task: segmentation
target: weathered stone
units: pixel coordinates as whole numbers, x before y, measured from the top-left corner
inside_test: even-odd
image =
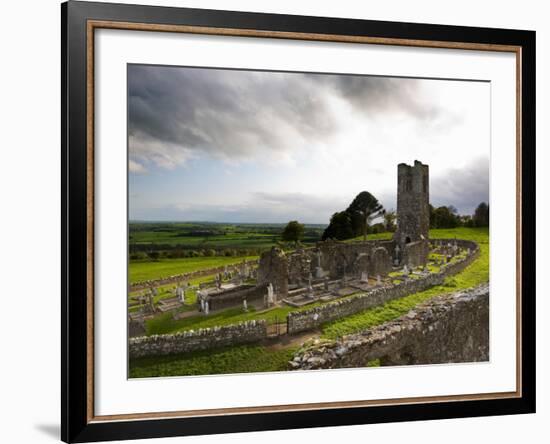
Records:
[[[298,351],[292,362],[301,364],[289,366],[294,369],[338,368],[363,367],[366,362],[379,359],[382,365],[407,365],[489,361],[489,285],[485,284],[474,289],[437,297],[419,306],[400,318],[359,334],[347,336],[330,344],[324,343],[322,347],[313,345],[307,349],[307,359],[295,359],[304,354],[303,350]]]

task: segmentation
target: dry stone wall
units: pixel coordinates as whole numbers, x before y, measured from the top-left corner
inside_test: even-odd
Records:
[[[474,289],[436,297],[416,307],[404,316],[359,334],[349,335],[337,341],[328,341],[304,347],[297,353],[289,364],[289,369],[317,369],[363,367],[369,362],[378,359],[381,365],[409,365],[489,361],[489,285],[485,284]]]
[[[267,328],[265,320],[253,320],[236,324],[219,327],[208,328],[195,331],[192,330],[174,334],[164,335],[144,336],[129,339],[129,358],[138,358],[148,356],[159,356],[183,353],[249,343],[259,341],[267,337]]]

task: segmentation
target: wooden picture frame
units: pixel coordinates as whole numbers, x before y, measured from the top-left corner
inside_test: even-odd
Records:
[[[61,6],[62,30],[62,277],[62,439],[66,442],[81,442],[330,426],[527,413],[535,412],[535,32],[527,31],[298,16],[68,1]],[[235,408],[96,416],[94,410],[94,32],[98,29],[113,29],[145,32],[152,31],[297,40],[358,43],[429,48],[464,49],[494,52],[510,52],[516,55],[516,108],[517,212],[516,216],[517,330],[517,390],[512,392],[408,398]]]

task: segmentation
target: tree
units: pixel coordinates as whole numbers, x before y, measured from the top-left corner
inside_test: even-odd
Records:
[[[325,230],[322,237],[322,240],[333,239],[341,240],[348,239],[354,237],[354,234],[350,215],[345,211],[334,213],[330,220],[329,226]]]
[[[379,217],[383,216],[384,212],[383,206],[379,202],[372,194],[366,191],[363,191],[357,195],[346,210],[346,212],[350,215],[354,237],[363,234],[365,241],[367,236],[368,227],[371,222]]]
[[[472,218],[475,226],[480,227],[484,227],[489,226],[489,206],[486,202],[482,202],[477,207]]]
[[[304,225],[299,223],[298,221],[290,221],[283,230],[282,235],[282,239],[285,241],[297,243],[303,237],[304,231]]]
[[[460,217],[456,214],[456,209],[453,207],[442,206],[432,210],[433,212],[430,218],[431,228],[455,228],[461,224]]]
[[[396,213],[393,211],[388,211],[384,213],[384,222],[385,230],[389,232],[395,232],[396,230]]]
[[[367,191],[363,191],[357,195],[345,211],[334,213],[330,221],[329,225],[324,232],[322,238],[324,240],[331,238],[340,240],[347,239],[363,235],[365,240],[368,232],[368,227],[372,221],[384,215],[383,207],[373,195]]]

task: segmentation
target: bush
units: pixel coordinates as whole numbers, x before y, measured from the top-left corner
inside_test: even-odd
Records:
[[[130,254],[130,260],[146,260],[148,259],[148,255],[144,252],[140,251],[139,252],[135,252]]]

